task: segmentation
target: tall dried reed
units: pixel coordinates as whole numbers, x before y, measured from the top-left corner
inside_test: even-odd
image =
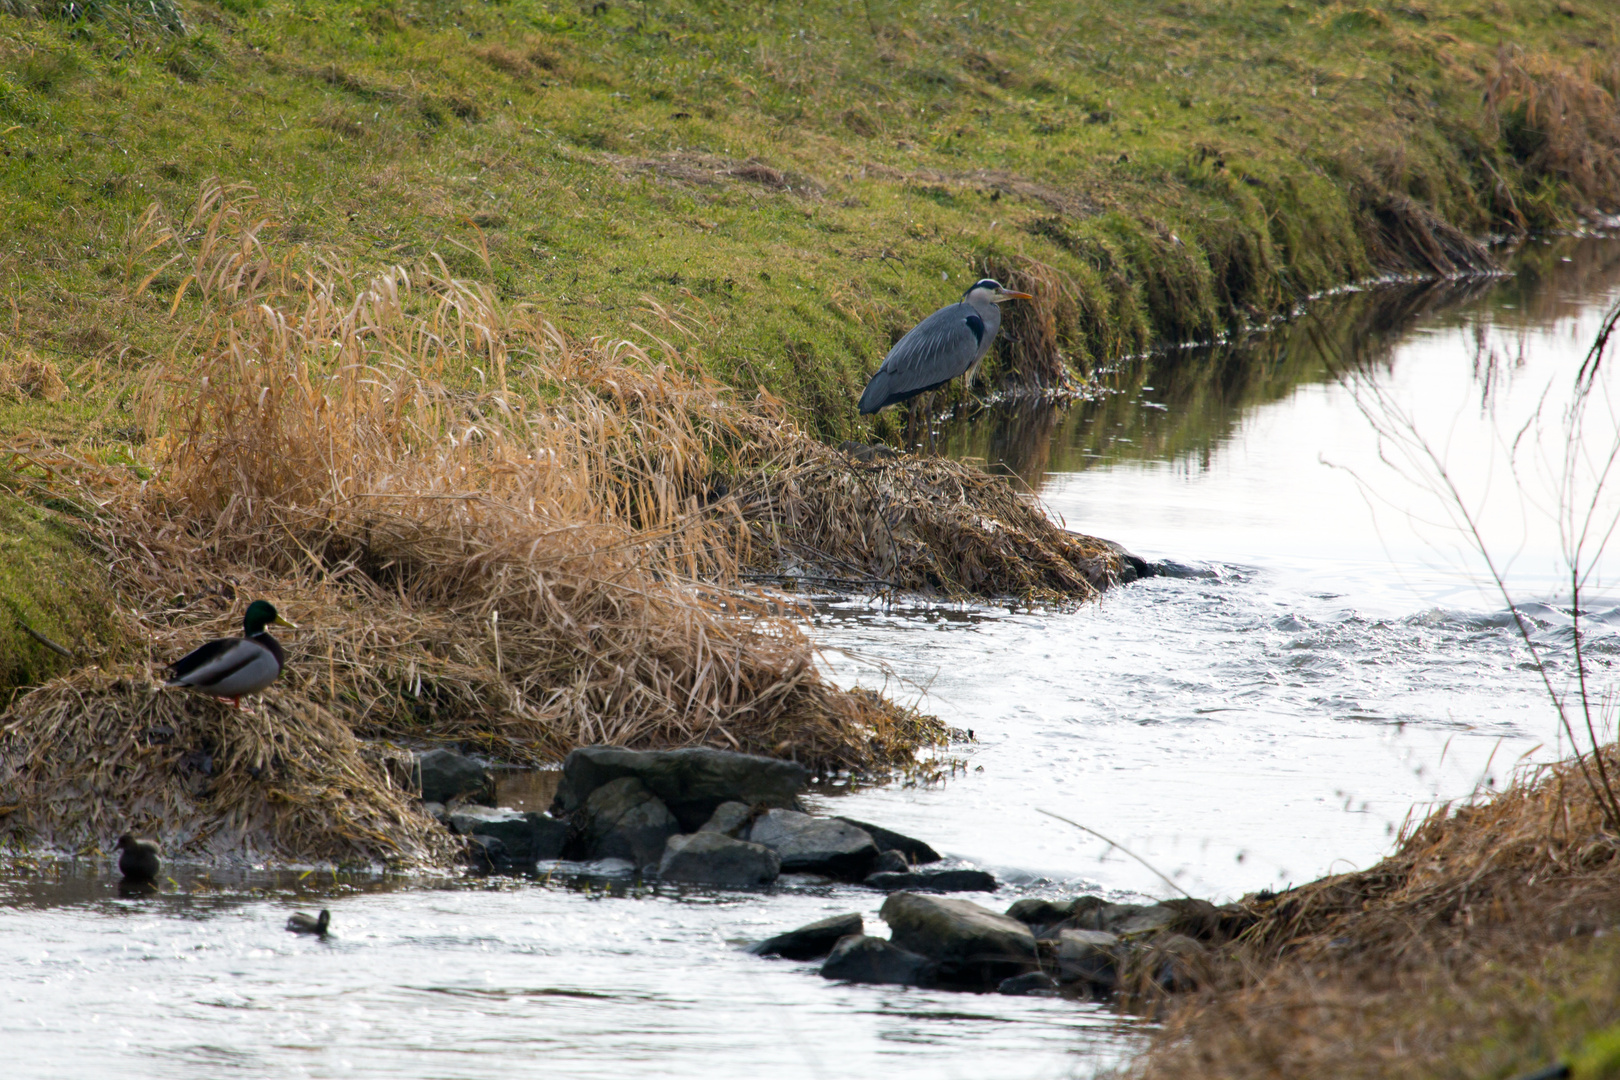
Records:
[[[126,575],[151,595],[191,595],[223,576],[306,599],[316,630],[296,640],[291,683],[373,732],[484,735],[544,757],[592,741],[647,746],[706,742],[852,768],[894,763],[917,744],[878,730],[906,714],[829,686],[818,672],[811,644],[776,600],[729,586],[748,534],[707,503],[710,477],[798,436],[768,409],[738,406],[716,384],[654,360],[627,341],[575,347],[529,308],[502,306],[488,290],[436,270],[392,269],[360,282],[327,263],[298,269],[265,253],[246,195],[212,186],[184,225],[148,216],[132,249],[185,269],[176,293],[195,287],[204,303],[191,354],[152,368],[143,401],[153,443],[167,448],[159,479],[129,497],[119,544]]]

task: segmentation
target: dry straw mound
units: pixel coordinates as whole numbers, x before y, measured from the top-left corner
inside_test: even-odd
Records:
[[[1366,871],[1328,877],[1274,897],[1250,899],[1262,917],[1232,951],[1210,958],[1211,978],[1202,992],[1174,1005],[1165,1027],[1130,1074],[1146,1078],[1300,1076],[1381,1078],[1504,1074],[1492,1061],[1492,1038],[1501,1037],[1503,1053],[1591,1007],[1590,1026],[1613,1022],[1614,997],[1561,951],[1597,948],[1592,937],[1620,919],[1620,853],[1608,822],[1607,797],[1591,754],[1522,777],[1502,793],[1475,804],[1441,808],[1403,835],[1394,854]],[[1610,746],[1602,752],[1607,776],[1620,775],[1620,752]]]
[[[190,694],[159,690],[141,673],[110,674],[91,669],[29,694],[6,717],[0,732],[0,809],[8,812],[2,828],[69,851],[105,850],[119,833],[131,827],[157,837],[167,855],[255,861],[274,859],[352,864],[445,862],[452,854],[452,841],[388,775],[340,720],[300,694],[273,689],[248,712]]]
[[[798,445],[775,466],[748,477],[734,492],[754,534],[754,551],[776,563],[799,564],[841,577],[908,591],[942,592],[951,595],[1008,595],[1054,599],[1089,599],[1120,579],[1120,557],[1103,542],[1061,529],[1037,508],[1023,501],[1006,481],[946,459],[846,454],[812,443]]]

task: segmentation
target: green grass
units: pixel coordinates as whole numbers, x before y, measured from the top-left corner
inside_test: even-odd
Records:
[[[442,255],[456,274],[488,280],[580,337],[633,334],[649,320],[643,298],[683,311],[694,335],[682,344],[724,381],[781,395],[823,435],[860,433],[852,402],[893,339],[976,277],[1036,259],[1072,281],[1073,304],[1059,328],[1064,355],[1076,371],[1161,341],[1204,338],[1375,270],[1366,245],[1366,193],[1405,193],[1471,233],[1502,227],[1512,213],[1532,227],[1565,220],[1584,199],[1578,183],[1534,164],[1535,133],[1503,136],[1480,104],[1484,80],[1503,42],[1571,68],[1610,61],[1620,39],[1615,16],[1600,2],[1420,0],[1398,4],[1218,2],[816,3],[415,3],[226,0],[181,4],[183,35],[104,3],[93,21],[0,15],[0,264],[11,330],[62,367],[80,398],[174,345],[187,312],[167,318],[174,277],[132,302],[125,238],[132,220],[155,199],[179,213],[209,175],[255,186],[274,225],[266,238],[322,251],[354,268]],[[88,433],[127,428],[111,413]]]
[[[39,684],[73,666],[93,660],[118,643],[106,570],[99,566],[72,524],[72,507],[62,504],[56,509],[38,506],[0,490],[0,710],[4,709],[17,688]],[[57,647],[75,655],[61,656]]]

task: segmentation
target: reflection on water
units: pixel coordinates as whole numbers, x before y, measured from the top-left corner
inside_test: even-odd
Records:
[[[1488,394],[1501,365],[1524,361],[1520,350],[1504,353],[1490,341],[1485,329],[1518,332],[1569,319],[1612,288],[1620,267],[1620,244],[1604,241],[1534,243],[1518,258],[1515,277],[1388,287],[1322,299],[1295,321],[1233,343],[1184,349],[1135,358],[1098,375],[1093,396],[1065,409],[1039,398],[958,414],[941,425],[938,438],[942,454],[985,462],[1017,475],[1033,489],[1050,473],[1074,473],[1129,461],[1164,461],[1204,470],[1253,408],[1289,398],[1302,385],[1328,382],[1334,366],[1346,362],[1369,369],[1388,365],[1396,348],[1419,323],[1429,330],[1464,328],[1480,369],[1480,390]]]

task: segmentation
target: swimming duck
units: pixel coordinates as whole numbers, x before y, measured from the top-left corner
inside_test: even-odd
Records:
[[[166,685],[190,687],[231,702],[240,709],[240,697],[265,690],[281,673],[286,659],[281,646],[266,630],[270,624],[297,629],[296,625],[281,617],[273,605],[264,600],[255,600],[248,607],[243,619],[244,637],[212,640],[172,664]]]
[[[291,932],[303,934],[312,934],[324,937],[328,931],[330,920],[329,910],[322,908],[317,919],[301,912],[296,912],[288,918],[286,929]]]
[[[154,841],[136,838],[129,833],[123,833],[114,847],[121,851],[118,864],[120,872],[127,880],[139,882],[150,882],[157,877],[161,864],[158,846]]]

